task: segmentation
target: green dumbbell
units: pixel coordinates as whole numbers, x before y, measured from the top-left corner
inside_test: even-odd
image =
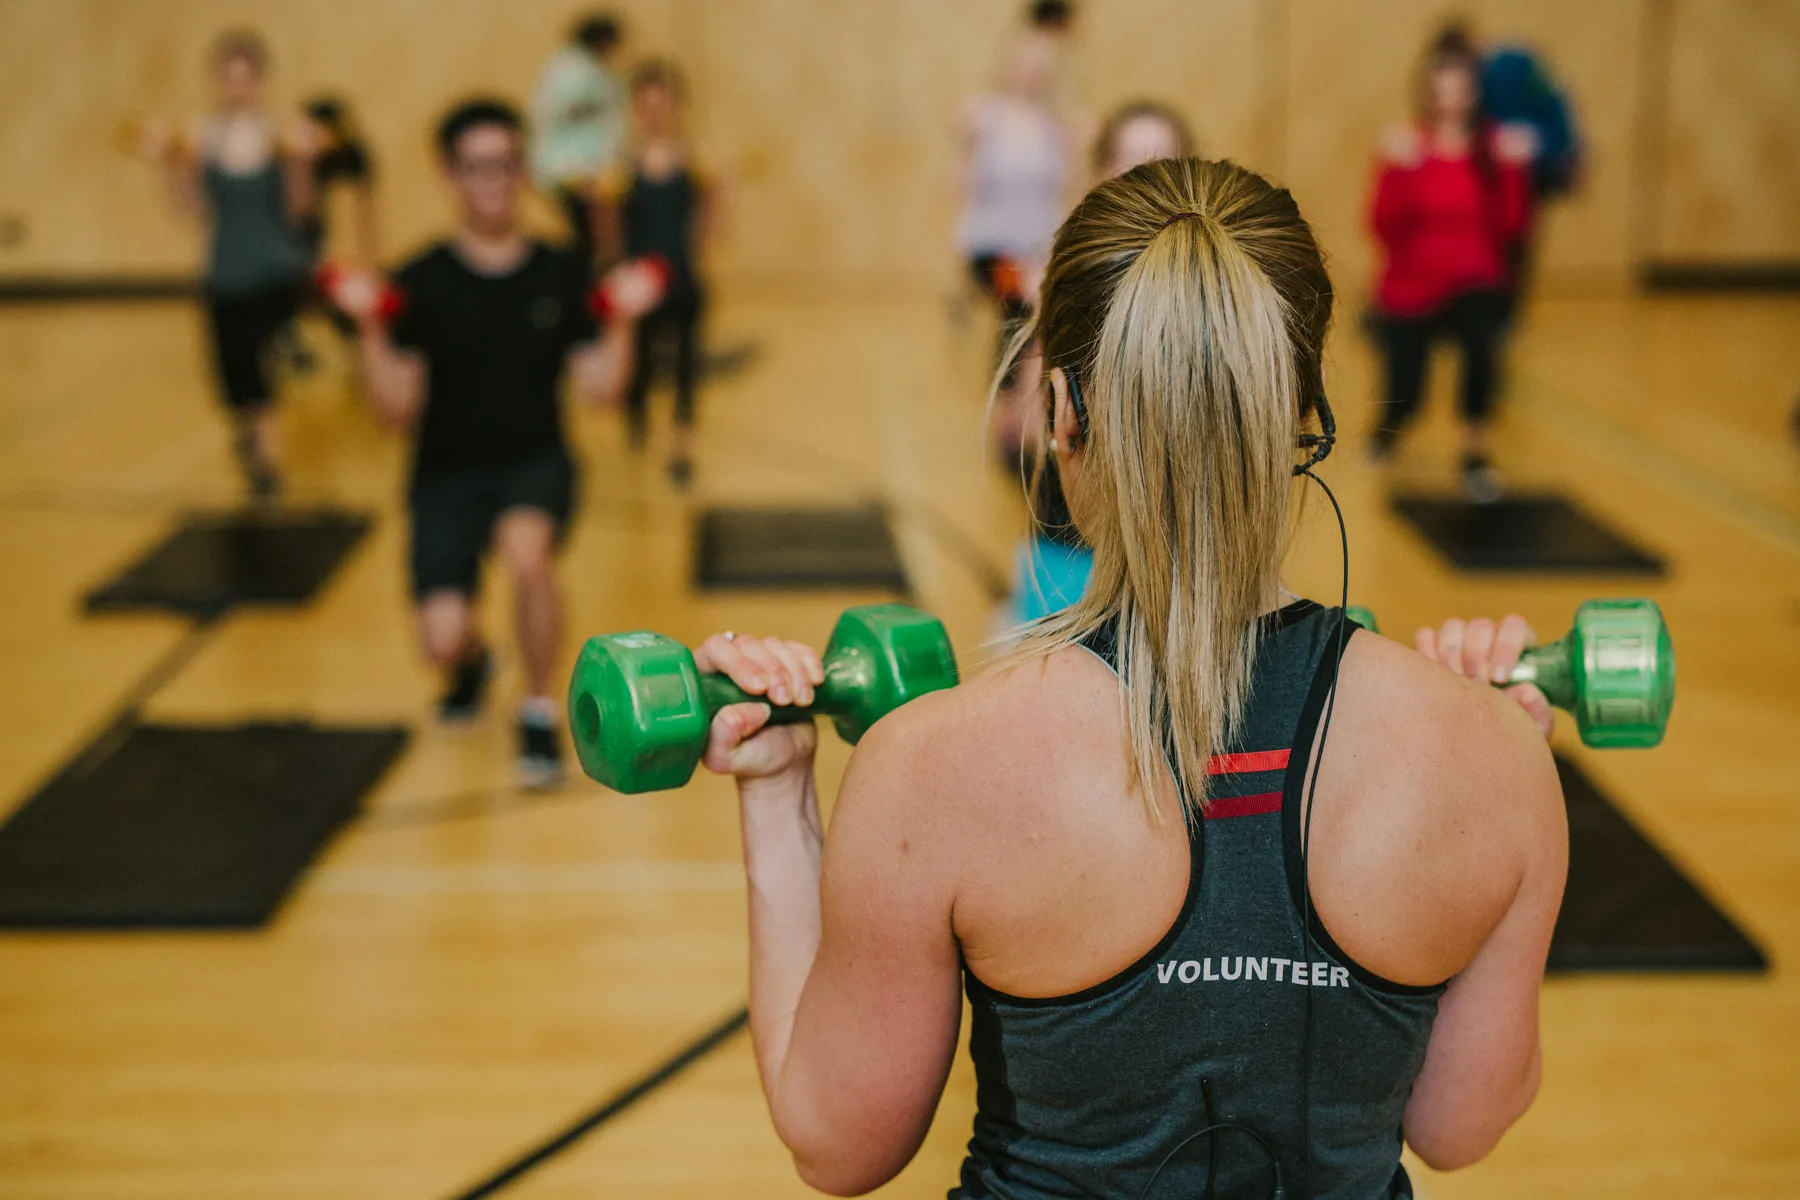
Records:
[[[589,776],[617,792],[639,793],[680,787],[690,779],[704,754],[712,718],[723,706],[766,700],[743,691],[722,674],[701,674],[688,647],[653,632],[633,632],[590,637],[580,652],[568,692],[572,734],[582,766]],[[796,723],[830,715],[841,737],[854,745],[880,717],[922,694],[954,686],[959,677],[948,635],[936,617],[902,604],[882,604],[849,609],[841,615],[822,656],[825,677],[810,706],[772,706],[771,723]]]
[[[1665,733],[1675,695],[1675,658],[1668,627],[1656,602],[1645,599],[1589,600],[1578,608],[1572,630],[1558,641],[1525,649],[1507,683],[1535,683],[1552,705],[1573,714],[1583,743],[1594,748],[1646,748],[1658,745]],[[1351,620],[1374,633],[1379,631],[1372,611],[1353,605],[1344,611]]]

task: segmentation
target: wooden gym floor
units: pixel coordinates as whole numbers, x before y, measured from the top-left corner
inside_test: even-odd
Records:
[[[676,795],[617,797],[583,781],[543,798],[509,791],[511,663],[489,719],[462,733],[431,725],[434,681],[415,657],[403,595],[402,445],[379,434],[346,391],[342,362],[330,354],[321,372],[290,383],[286,413],[295,498],[376,509],[379,527],[311,609],[230,616],[147,703],[153,717],[223,720],[264,713],[414,724],[415,744],[266,930],[255,934],[0,935],[0,1195],[11,1197],[449,1197],[581,1115],[740,1005],[744,992],[744,912],[731,787],[707,777]],[[1775,969],[1764,978],[1634,976],[1559,978],[1545,985],[1546,1084],[1537,1106],[1486,1164],[1422,1181],[1431,1198],[1800,1194],[1800,756],[1800,455],[1785,420],[1800,379],[1800,302],[1790,299],[1543,300],[1518,343],[1499,457],[1515,482],[1561,488],[1673,562],[1668,579],[1648,586],[1675,628],[1683,689],[1667,743],[1656,752],[1593,754],[1563,746],[1770,951]],[[851,594],[701,598],[688,589],[688,516],[697,501],[888,500],[921,603],[943,615],[971,667],[990,628],[989,575],[1006,564],[1020,521],[1017,499],[982,463],[978,430],[986,331],[947,321],[941,300],[835,303],[766,296],[721,304],[713,340],[760,342],[760,361],[708,390],[696,497],[672,493],[657,457],[629,458],[615,415],[580,413],[571,421],[587,467],[584,504],[564,565],[572,636],[645,625],[688,640],[723,626],[821,639]],[[187,628],[175,619],[80,617],[78,599],[190,507],[231,504],[237,492],[190,305],[150,304],[0,308],[0,618],[0,809],[16,804],[90,735]],[[803,1196],[766,1121],[747,1042],[741,1037],[510,1189],[521,1200],[584,1196]],[[1467,580],[1447,570],[1383,511],[1383,487],[1352,438],[1327,468],[1350,519],[1354,595],[1396,632],[1451,613],[1522,611],[1553,637],[1585,595],[1639,590],[1603,580]],[[885,1195],[941,1196],[954,1178],[973,1103],[971,1072],[959,1062],[925,1150]],[[1324,600],[1337,594],[1336,531],[1315,502],[1289,581]],[[1403,480],[1448,486],[1447,377],[1429,423],[1392,470]],[[1372,363],[1355,336],[1338,337],[1332,392],[1344,425],[1367,425]],[[829,736],[821,759],[828,792],[846,754]],[[504,646],[505,604],[489,617]]]

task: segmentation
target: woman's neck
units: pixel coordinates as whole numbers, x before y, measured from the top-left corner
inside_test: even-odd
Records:
[[[1435,147],[1441,152],[1451,156],[1459,156],[1468,152],[1472,141],[1472,133],[1467,123],[1456,119],[1439,119],[1430,128],[1430,136]]]
[[[658,134],[645,137],[637,151],[637,160],[639,171],[653,179],[665,178],[675,173],[683,163],[685,154],[679,139],[674,134]]]

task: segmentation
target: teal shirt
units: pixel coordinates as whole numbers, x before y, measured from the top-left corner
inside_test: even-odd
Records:
[[[625,97],[618,77],[581,46],[566,46],[551,59],[541,75],[531,107],[534,140],[530,151],[533,177],[542,188],[577,181],[591,181],[618,158],[623,142]]]

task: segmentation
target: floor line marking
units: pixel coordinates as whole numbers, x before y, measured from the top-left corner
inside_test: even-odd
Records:
[[[1792,551],[1800,551],[1800,519],[1727,477],[1666,448],[1651,439],[1592,410],[1588,405],[1532,376],[1517,376],[1527,386],[1514,388],[1514,397],[1533,419],[1581,437],[1599,451],[1688,494],[1690,498]],[[1550,403],[1545,397],[1554,396],[1557,403]]]
[[[620,1115],[734,1037],[748,1025],[748,1007],[741,1007],[586,1115],[497,1170],[477,1184],[456,1194],[453,1200],[484,1200],[512,1184],[524,1175],[565,1150],[600,1126]]]

